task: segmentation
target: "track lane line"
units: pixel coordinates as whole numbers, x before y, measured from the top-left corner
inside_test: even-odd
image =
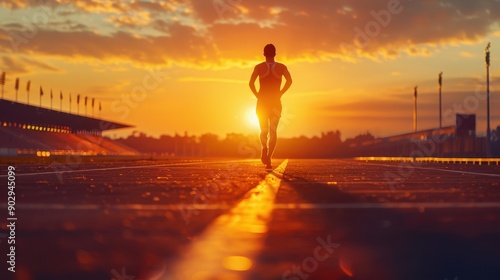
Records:
[[[452,209],[457,208],[500,208],[500,202],[388,202],[380,203],[374,202],[372,203],[281,203],[273,205],[273,209],[384,209],[388,208],[393,209],[426,208],[448,208]],[[232,209],[232,205],[222,204],[195,204],[188,206],[181,204],[155,205],[153,204],[134,204],[112,205],[105,206],[96,204],[68,205],[60,204],[28,204],[18,204],[16,208],[19,210],[30,210],[34,211],[47,210],[58,210],[67,211],[65,210],[92,211],[112,210],[121,211],[135,211],[139,210],[146,211],[169,211],[167,210],[177,211],[182,207],[193,210],[203,211],[204,210],[225,210]],[[2,203],[0,207],[7,207],[7,204]]]
[[[500,208],[500,202],[428,202],[393,202],[395,203],[388,202],[383,203],[309,203],[293,203],[285,204],[287,203],[275,204],[275,209],[416,209],[421,208],[444,209],[473,208]]]
[[[276,195],[279,189],[282,177],[289,160],[285,160],[272,172],[267,175],[258,185],[246,193],[243,199],[227,213],[220,216],[208,226],[204,232],[191,243],[186,252],[171,268],[167,274],[156,279],[235,279],[246,279],[255,263],[255,259],[263,247],[263,239],[268,230],[268,224],[270,220]]]
[[[128,169],[137,169],[159,167],[170,167],[191,165],[204,164],[228,163],[241,162],[245,162],[258,161],[254,159],[250,159],[248,160],[238,160],[216,161],[203,161],[189,162],[177,163],[163,164],[149,165],[127,166],[118,167],[100,168],[85,169],[75,170],[66,170],[45,172],[33,173],[16,173],[16,177],[26,176],[47,175],[55,174],[72,173],[96,172],[101,171],[123,170]],[[9,175],[0,175],[0,178],[4,178]]]
[[[500,174],[485,173],[475,172],[465,171],[453,170],[437,168],[420,167],[412,165],[412,168],[424,170],[428,170],[441,171],[453,173],[473,175],[485,176],[494,177],[500,177]],[[369,165],[380,166],[396,168],[399,166],[397,165],[381,164],[377,163],[359,162],[357,162],[361,165]]]

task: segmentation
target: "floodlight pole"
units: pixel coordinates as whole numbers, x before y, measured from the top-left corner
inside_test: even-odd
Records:
[[[486,79],[487,87],[487,123],[486,144],[487,156],[490,157],[491,155],[491,147],[490,116],[490,77],[489,73],[490,63],[490,43],[488,43],[485,49],[485,57],[487,77]]]

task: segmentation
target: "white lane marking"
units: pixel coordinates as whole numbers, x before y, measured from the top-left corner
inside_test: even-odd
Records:
[[[275,204],[275,209],[400,209],[423,208],[451,209],[456,208],[500,208],[500,202],[476,202],[478,203],[470,202],[419,202],[412,203],[400,202],[393,203],[320,203],[322,204],[307,203]]]
[[[422,207],[427,208],[500,208],[500,202],[411,202],[393,202],[377,203],[372,203],[282,203],[273,205],[273,209],[377,209],[392,208],[397,209],[418,208]],[[148,211],[164,211],[168,210],[177,211],[182,207],[187,207],[183,204],[156,205],[148,204],[136,204],[110,205],[106,206],[94,204],[71,205],[57,204],[17,204],[16,210],[33,210],[37,211],[44,210],[96,210],[94,211],[111,210],[135,211],[139,210]],[[194,204],[189,206],[189,209],[196,210],[227,210],[233,208],[229,205],[225,204]],[[0,207],[5,208],[8,204],[2,203]]]
[[[436,168],[420,167],[411,165],[413,166],[412,167],[416,169],[427,170],[441,171],[453,173],[463,174],[474,175],[485,176],[496,177],[500,177],[500,174],[485,173],[475,172],[465,171],[455,170]],[[369,165],[382,166],[395,168],[393,167],[398,167],[398,165],[394,165],[384,164],[373,163],[359,162],[360,164]]]
[[[240,162],[257,161],[252,159],[250,160],[238,160],[216,161],[204,161],[186,162],[165,164],[147,165],[125,166],[118,167],[98,168],[87,169],[75,170],[63,170],[46,172],[32,173],[16,173],[16,177],[25,176],[48,175],[52,174],[75,173],[91,172],[102,171],[123,170],[128,169],[137,169],[157,167],[170,167],[190,165],[207,164],[225,163]],[[9,176],[7,175],[0,175],[0,178]]]
[[[16,203],[17,209],[24,210],[94,210],[98,211],[105,210],[114,210],[137,211],[137,210],[154,211],[174,210],[179,211],[179,209],[194,210],[217,210],[232,209],[231,205],[223,204],[193,204],[189,205],[183,204],[167,204],[163,205],[149,204],[123,204],[111,205],[89,204],[74,204],[70,205],[64,204],[50,204],[28,203],[22,203],[17,205]],[[0,207],[7,207],[7,203],[0,203]]]
[[[455,158],[433,157],[415,157],[417,158],[411,157],[356,157],[353,159],[364,161],[383,161],[410,162],[415,161],[422,162],[445,163],[473,163],[471,164],[480,163],[489,163],[487,164],[493,163],[497,164],[500,162],[500,158]]]
[[[177,263],[175,263],[167,275],[163,275],[160,279],[244,279],[254,265],[256,257],[263,247],[263,238],[268,230],[268,224],[270,220],[276,195],[280,185],[288,160],[284,160],[272,173],[267,174],[265,178],[259,185],[247,192],[243,199],[227,213],[220,216],[208,226],[204,232],[192,242],[186,252]]]

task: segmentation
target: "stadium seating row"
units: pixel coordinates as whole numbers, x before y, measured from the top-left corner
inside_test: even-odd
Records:
[[[137,151],[118,143],[110,138],[90,135],[50,132],[9,127],[0,127],[0,150],[12,154],[17,148],[17,154],[32,154],[36,155],[36,151],[48,151],[52,154],[109,155],[138,155]]]

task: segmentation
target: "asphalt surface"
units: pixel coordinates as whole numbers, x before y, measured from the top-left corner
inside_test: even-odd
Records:
[[[105,280],[186,279],[433,279],[439,280],[500,279],[500,166],[424,163],[372,162],[349,160],[275,160],[276,169],[268,174],[260,162],[253,160],[191,159],[187,160],[70,164],[16,164],[15,247],[15,273],[9,272],[8,267],[7,189],[1,192],[0,279],[101,279]],[[0,180],[6,185],[7,166],[1,166]]]

